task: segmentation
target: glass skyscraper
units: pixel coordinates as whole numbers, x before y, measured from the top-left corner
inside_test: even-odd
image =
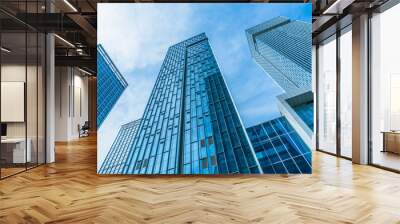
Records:
[[[120,174],[123,169],[130,149],[134,140],[141,120],[140,119],[133,121],[126,124],[122,125],[105,159],[104,160],[102,165],[98,172],[100,174]]]
[[[309,148],[313,148],[314,112],[314,104],[312,88],[312,77],[311,72],[312,62],[312,58],[311,54],[312,44],[311,32],[312,28],[311,24],[303,21],[293,20],[283,17],[277,17],[257,25],[246,30],[246,34],[251,54],[254,59],[271,78],[283,89],[285,93],[277,96],[278,107],[281,113],[287,120]]]
[[[138,131],[128,155],[123,173],[128,174],[223,174],[246,173],[258,173],[262,172],[225,82],[213,54],[206,35],[202,33],[170,47],[162,65],[159,74],[144,112]]]
[[[280,117],[246,129],[255,151],[258,160],[265,174],[284,174],[288,173],[293,174],[310,174],[312,170],[311,151],[289,123],[288,122],[285,117]]]
[[[123,92],[126,88],[128,84],[104,49],[101,45],[97,45],[97,128],[99,128]]]
[[[285,92],[290,94],[306,90],[311,90],[311,40],[311,24],[301,21],[293,20],[283,17],[278,17],[247,29],[246,33],[251,53],[256,62],[264,69],[266,73],[272,77],[276,82]]]

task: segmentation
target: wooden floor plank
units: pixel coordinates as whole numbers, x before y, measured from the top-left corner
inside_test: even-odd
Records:
[[[193,176],[189,177],[101,176],[96,174],[96,137],[92,136],[74,142],[56,144],[56,163],[42,166],[0,181],[0,223],[400,223],[400,175],[368,166],[355,165],[348,161],[318,152],[313,153],[313,175],[282,175],[210,177]]]

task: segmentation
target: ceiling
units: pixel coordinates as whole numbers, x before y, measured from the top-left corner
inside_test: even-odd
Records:
[[[341,29],[348,25],[352,23],[352,18],[358,16],[363,13],[368,13],[369,11],[373,12],[372,11],[390,0],[313,0],[313,10],[312,29],[313,43],[316,44],[330,36],[335,33],[339,29]]]
[[[96,1],[90,0],[47,0],[47,5],[45,0],[36,0],[32,1],[28,0],[1,0],[0,5],[0,24],[2,32],[2,45],[13,50],[5,55],[2,51],[3,60],[17,61],[22,59],[25,54],[28,58],[32,58],[34,54],[38,49],[32,42],[38,42],[31,40],[37,33],[50,32],[55,32],[55,43],[56,65],[74,66],[78,66],[93,73],[96,73],[96,46],[97,38],[96,34],[97,22]],[[26,30],[29,33],[25,41],[25,34]],[[35,35],[29,34],[30,32],[35,33]]]

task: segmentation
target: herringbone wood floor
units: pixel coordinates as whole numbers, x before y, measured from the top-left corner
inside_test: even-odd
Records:
[[[314,171],[313,175],[291,176],[277,176],[271,175],[255,176],[213,177],[146,177],[124,176],[97,176],[96,171],[96,137],[92,137],[67,144],[58,144],[56,151],[56,163],[40,167],[7,179],[0,181],[0,223],[178,223],[387,223],[400,223],[400,175],[372,167],[353,165],[348,161],[318,152],[314,152],[313,163]]]

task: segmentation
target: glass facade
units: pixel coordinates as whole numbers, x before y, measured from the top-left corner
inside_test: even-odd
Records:
[[[317,113],[317,149],[351,160],[355,163],[364,164],[369,164],[396,172],[400,171],[400,102],[397,97],[400,93],[400,66],[397,55],[400,50],[399,39],[399,32],[395,29],[400,18],[400,5],[395,1],[388,1],[371,8],[361,8],[357,10],[356,16],[351,12],[343,14],[342,18],[332,25],[333,29],[321,26],[315,34],[317,70],[318,90],[316,95],[318,100]],[[345,19],[352,13],[352,20]]]
[[[340,100],[340,155],[348,158],[352,158],[352,38],[351,25],[345,29],[341,31],[339,55],[340,55]]]
[[[337,68],[336,63],[337,59],[336,44],[336,34],[322,43],[318,47],[318,93],[318,111],[319,109],[318,126],[319,130],[318,137],[318,148],[324,151],[336,154],[337,147],[336,143],[337,135],[337,115],[336,111],[337,109],[336,105],[337,97]]]
[[[298,115],[306,124],[312,131],[314,127],[314,106],[313,101],[298,105],[294,107],[293,108]]]
[[[331,36],[320,42],[317,49],[318,77],[318,91],[317,95],[318,99],[318,127],[319,133],[317,134],[318,148],[319,150],[340,156],[350,159],[352,156],[352,91],[352,26],[350,24]]]
[[[100,174],[120,174],[122,171],[130,149],[131,149],[133,141],[135,137],[141,120],[140,119],[128,123],[121,126],[116,138],[113,143],[105,159],[104,160],[102,165],[98,172]]]
[[[259,163],[265,174],[310,174],[312,171],[312,154],[310,150],[307,146],[284,117],[280,117],[246,129],[252,143]]]
[[[293,20],[283,17],[277,17],[246,30],[247,37],[249,44],[252,56],[260,66],[264,69],[267,74],[271,76],[282,89],[288,94],[311,90],[311,24],[300,21]]]
[[[257,161],[254,158],[253,151],[248,143],[248,139],[247,139],[241,123],[223,79],[220,73],[206,77],[206,86],[209,97],[213,130],[215,138],[215,142],[217,150],[217,157],[219,172],[222,173],[259,173]]]
[[[99,128],[108,115],[127,86],[128,85],[126,81],[114,64],[102,46],[98,44],[97,49],[97,128]]]
[[[0,11],[0,81],[1,103],[0,107],[1,131],[0,158],[0,178],[4,178],[29,169],[45,163],[46,157],[45,129],[46,119],[45,111],[46,75],[45,67],[46,53],[46,38],[44,32],[18,22],[18,21],[4,11]],[[40,6],[44,4],[44,1],[21,1],[17,3],[8,1],[0,1],[0,7],[15,6],[15,13],[22,17],[27,13],[42,13],[45,11]]]
[[[128,174],[222,174],[245,173],[260,173],[261,171],[250,143],[213,54],[206,35],[203,33],[174,45],[169,48],[144,113],[138,132],[130,150],[123,173]]]
[[[291,124],[297,131],[307,133],[302,136],[307,145],[311,147],[314,126],[313,113],[312,74],[312,61],[311,52],[312,48],[311,29],[311,24],[306,22],[293,20],[283,17],[277,17],[246,30],[247,39],[249,44],[251,54],[254,59],[263,69],[286,93],[277,97],[280,110],[283,116],[290,117]]]
[[[371,91],[370,96],[370,139],[371,143],[370,154],[370,162],[375,165],[393,170],[400,171],[400,71],[400,66],[398,54],[400,51],[400,46],[399,42],[400,34],[396,28],[400,20],[400,4],[397,4],[381,13],[372,14],[371,23],[371,66],[370,87]]]

